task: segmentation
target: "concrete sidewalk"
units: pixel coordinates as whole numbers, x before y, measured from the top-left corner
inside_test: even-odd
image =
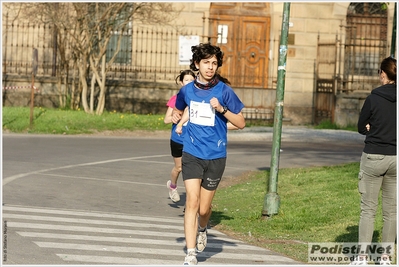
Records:
[[[364,142],[365,137],[354,131],[326,129],[315,129],[304,126],[283,126],[282,128],[281,141],[300,142],[329,142],[333,141],[342,142]],[[259,126],[255,126],[251,127],[247,127],[241,130],[228,130],[228,141],[268,141],[272,142],[273,138],[273,127]],[[120,137],[132,137],[145,138],[166,139],[170,138],[170,130],[152,131],[146,131],[140,130],[134,131],[118,130],[116,131],[106,131],[89,134],[79,134],[74,136],[97,136],[101,137],[105,136]],[[3,132],[3,135],[12,134],[12,133]],[[32,136],[35,134],[30,134],[28,135]]]
[[[281,141],[302,142],[329,142],[333,141],[338,142],[364,142],[365,136],[353,131],[342,130],[324,129],[314,129],[303,126],[283,126],[281,134]],[[254,127],[247,127],[241,130],[234,130],[228,131],[228,140],[258,140],[273,141],[273,127],[261,127],[256,126]]]

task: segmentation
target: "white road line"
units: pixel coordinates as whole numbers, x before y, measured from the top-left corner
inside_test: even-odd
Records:
[[[114,159],[101,161],[85,163],[70,165],[46,169],[39,170],[35,171],[11,176],[4,178],[3,179],[3,187],[8,184],[8,183],[20,178],[30,175],[42,173],[57,170],[72,168],[83,166],[88,166],[97,165],[116,162],[123,161],[127,161],[150,158],[165,157],[170,157],[169,153],[166,155],[156,155],[148,156],[134,157],[128,158]]]
[[[155,231],[148,231],[128,229],[118,229],[110,228],[90,227],[81,226],[59,225],[43,224],[35,223],[31,223],[15,222],[7,221],[7,226],[8,228],[31,229],[36,229],[60,231],[82,232],[89,233],[95,233],[118,234],[126,234],[130,236],[146,236],[167,237],[180,238],[184,240],[184,232],[177,232],[163,231],[159,232]],[[223,236],[219,238],[208,236],[208,240],[215,239],[221,240],[225,242],[235,243],[238,244],[242,244],[243,242],[236,240],[230,239]],[[220,231],[216,233],[220,236]]]
[[[89,227],[81,226],[59,225],[43,224],[33,223],[29,223],[15,222],[7,221],[7,227],[10,228],[35,229],[53,230],[62,231],[70,231],[92,233],[97,233],[120,234],[127,234],[130,236],[138,235],[141,236],[156,236],[167,237],[184,238],[184,232],[178,233],[168,232],[146,231],[138,230],[136,231],[132,229],[115,229],[111,228]]]
[[[147,183],[130,181],[120,180],[116,180],[102,179],[90,177],[75,176],[65,175],[56,174],[46,173],[41,173],[41,176],[61,177],[62,177],[70,179],[87,180],[99,181],[103,181],[109,183],[115,183],[134,184],[141,185],[152,186],[165,187],[165,185],[156,184],[152,183]]]
[[[56,222],[80,224],[101,225],[122,226],[131,227],[150,228],[154,228],[171,230],[184,231],[183,223],[183,219],[179,224],[174,225],[168,224],[159,224],[143,223],[125,222],[104,220],[100,220],[84,219],[76,218],[58,217],[30,215],[12,214],[3,214],[3,218],[11,219],[23,219],[31,221],[37,221]]]
[[[65,234],[55,233],[31,232],[23,232],[17,231],[18,234],[24,237],[38,238],[42,238],[64,240],[71,240],[94,241],[109,242],[118,243],[141,244],[151,244],[164,245],[169,247],[172,246],[177,246],[181,247],[184,242],[178,241],[175,239],[164,240],[158,239],[129,238],[123,237],[102,236],[84,235]],[[265,251],[265,249],[254,246],[242,244],[241,242],[231,242],[215,243],[209,242],[207,245],[208,248],[219,248],[223,245],[223,248],[239,248],[240,250]],[[223,238],[223,240],[219,238],[209,237],[208,241],[209,240],[221,241],[228,241]]]
[[[7,227],[22,237],[27,238],[39,247],[49,249],[56,255],[66,262],[73,264],[83,263],[92,264],[129,264],[162,265],[181,265],[185,254],[184,230],[182,226],[183,220],[179,219],[106,213],[77,210],[61,210],[39,207],[13,206],[3,206],[3,217],[7,222]],[[297,264],[294,260],[284,256],[277,255],[269,250],[246,244],[242,241],[231,239],[216,230],[210,229],[208,233],[208,250],[197,255],[201,265],[213,265],[217,264],[240,265],[245,262],[260,264]],[[130,256],[141,255],[137,258]],[[146,228],[150,231],[141,231]],[[166,223],[165,219],[170,219]]]
[[[168,162],[154,161],[138,160],[132,160],[130,161],[139,162],[148,163],[163,164],[170,165],[174,165],[174,163],[172,162]]]
[[[184,256],[184,252],[183,248],[179,250],[156,248],[147,247],[147,248],[132,247],[116,246],[112,246],[104,244],[100,245],[91,245],[75,243],[68,243],[46,242],[40,242],[34,241],[39,247],[56,249],[88,251],[102,251],[122,253],[135,253],[146,254],[163,255],[167,255]],[[279,262],[287,260],[277,255],[266,254],[234,253],[229,253],[225,252],[221,253],[209,252],[204,252],[198,253],[197,257],[212,257],[212,259],[222,259],[239,260],[262,261],[268,261],[273,260]]]
[[[149,259],[122,257],[103,256],[95,255],[84,255],[62,254],[55,254],[65,261],[78,262],[110,264],[133,265],[158,265],[156,266],[165,265],[181,265],[184,258],[184,253],[180,260],[169,260]]]
[[[120,219],[135,220],[139,220],[149,222],[149,221],[156,222],[161,222],[177,224],[181,223],[183,219],[176,219],[172,218],[160,217],[152,216],[154,217],[144,216],[139,216],[118,214],[98,212],[92,212],[76,210],[59,210],[48,208],[25,207],[17,206],[9,206],[7,205],[2,207],[3,211],[10,211],[23,212],[36,213],[51,214],[66,215],[77,216],[94,217],[107,218]]]

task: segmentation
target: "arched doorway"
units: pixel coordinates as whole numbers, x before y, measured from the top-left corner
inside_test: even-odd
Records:
[[[225,55],[224,58],[223,68],[221,68],[221,74],[225,77],[229,79],[233,86],[244,88],[267,88],[268,84],[268,73],[270,37],[270,4],[262,2],[241,3],[233,2],[215,2],[211,3],[210,14],[210,43],[220,46]]]

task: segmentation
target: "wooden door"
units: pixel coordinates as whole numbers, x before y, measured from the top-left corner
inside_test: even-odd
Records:
[[[237,86],[242,87],[248,87],[267,88],[267,68],[268,64],[269,38],[269,31],[270,19],[266,18],[252,17],[239,17],[239,29],[241,32],[242,38],[240,38],[237,49],[236,67]]]
[[[270,16],[267,15],[269,6],[264,3],[234,3],[216,4],[212,3],[211,8],[211,19],[210,23],[211,27],[211,43],[220,46],[225,55],[223,65],[220,71],[223,76],[229,79],[233,86],[245,88],[267,88],[268,84],[268,66],[269,62],[268,58],[270,38]]]

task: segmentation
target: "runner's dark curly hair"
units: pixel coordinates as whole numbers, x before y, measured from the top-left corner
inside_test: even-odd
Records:
[[[199,63],[202,59],[207,59],[213,57],[211,56],[216,56],[218,64],[218,68],[222,66],[223,62],[223,58],[224,54],[219,47],[212,45],[209,43],[200,43],[200,44],[196,46],[192,46],[191,49],[192,53],[193,53],[190,66],[190,69],[194,71],[198,71],[198,70],[195,65],[195,63]]]
[[[198,70],[195,65],[195,63],[199,63],[202,59],[207,59],[213,57],[211,56],[216,56],[217,61],[218,65],[218,68],[222,66],[223,62],[223,58],[224,54],[220,48],[209,43],[200,43],[199,45],[193,46],[191,48],[192,53],[193,53],[190,65],[190,69],[194,71],[198,71]],[[219,73],[216,73],[216,77],[221,81],[225,83],[230,85],[230,83],[227,78],[222,77]]]

